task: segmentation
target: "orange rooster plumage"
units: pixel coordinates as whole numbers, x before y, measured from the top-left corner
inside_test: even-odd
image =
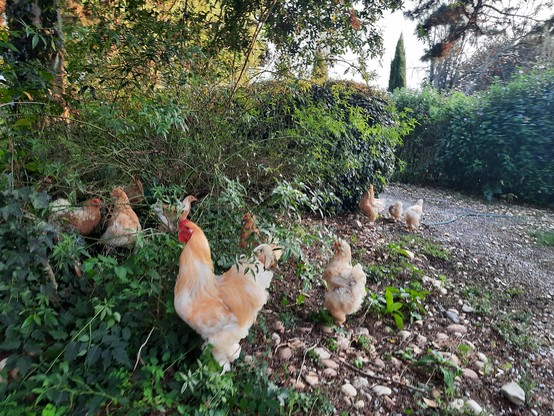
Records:
[[[365,285],[366,283],[366,275],[360,264],[352,266],[351,259],[351,247],[343,240],[339,240],[333,244],[334,253],[333,257],[324,270],[323,277],[327,285],[327,291],[325,297],[325,306],[334,318],[337,324],[342,325],[345,321],[347,315],[354,313],[359,309],[366,295]]]
[[[110,219],[109,219],[107,228],[100,238],[100,242],[106,245],[114,247],[126,247],[130,246],[136,242],[138,235],[142,228],[138,217],[131,207],[128,197],[121,187],[117,187],[112,191],[111,195],[115,200],[114,208]]]
[[[250,328],[255,321],[258,313],[266,302],[268,297],[267,291],[274,273],[269,268],[274,259],[271,246],[262,245],[255,249],[258,257],[250,261],[242,260],[220,276],[215,276],[209,243],[202,229],[196,224],[186,218],[179,222],[179,240],[186,243],[179,259],[179,270],[174,291],[174,303],[177,314],[209,343],[213,345],[212,353],[215,359],[223,368],[224,372],[230,369],[230,365],[240,354],[240,340],[246,337]],[[260,258],[264,260],[265,264],[261,263]]]
[[[373,186],[374,185],[370,184],[369,190],[365,192],[359,204],[360,210],[370,218],[370,222],[374,222],[377,218],[379,213],[384,209],[385,201],[381,199],[376,199],[374,196],[374,191]]]
[[[50,220],[55,224],[65,226],[76,231],[80,234],[86,236],[90,234],[99,223],[101,218],[100,206],[102,202],[100,198],[93,198],[86,201],[80,207],[72,206],[67,199],[60,198],[54,201],[50,205]]]

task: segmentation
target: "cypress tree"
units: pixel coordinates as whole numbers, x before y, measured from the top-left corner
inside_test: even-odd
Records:
[[[402,88],[406,87],[406,61],[404,45],[403,37],[402,33],[396,45],[396,49],[394,58],[391,62],[391,67],[390,71],[388,91],[393,92],[397,88]]]

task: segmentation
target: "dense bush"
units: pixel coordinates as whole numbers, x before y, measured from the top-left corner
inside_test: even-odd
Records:
[[[547,205],[554,203],[554,119],[554,71],[550,70],[528,75],[522,75],[506,84],[496,84],[487,92],[475,97],[464,97],[457,94],[446,97],[427,91],[420,93],[405,91],[398,92],[395,97],[399,109],[411,108],[419,126],[405,141],[399,155],[409,163],[401,178],[405,180],[434,183],[483,194],[488,198],[495,196],[517,197],[524,201]]]
[[[233,371],[221,376],[219,367],[212,359],[209,350],[200,356],[201,339],[176,316],[173,306],[173,291],[180,245],[173,236],[147,229],[133,251],[106,252],[91,239],[61,232],[43,219],[50,196],[29,187],[19,189],[7,188],[0,196],[0,359],[6,359],[0,374],[0,394],[2,398],[2,414],[16,415],[101,414],[149,415],[156,414],[289,414],[303,411],[317,405],[324,414],[333,408],[319,396],[300,393],[276,386],[268,380],[264,365],[234,364]],[[207,209],[202,215],[207,227],[214,223],[218,213]],[[256,339],[258,329],[252,328],[249,335]]]
[[[274,203],[283,198],[283,183],[302,196],[302,207],[325,212],[353,209],[370,183],[374,183],[377,191],[382,189],[392,174],[396,165],[394,150],[410,127],[400,117],[385,94],[355,84],[332,83],[322,86],[266,82],[240,90],[232,97],[229,89],[191,85],[186,95],[174,96],[168,91],[156,98],[127,96],[115,108],[101,99],[93,100],[87,96],[78,106],[78,110],[70,124],[48,121],[41,132],[13,134],[18,159],[17,167],[24,167],[39,179],[49,175],[60,185],[74,186],[77,180],[87,183],[88,188],[108,189],[115,182],[126,183],[134,176],[140,177],[147,186],[177,184],[198,195],[221,192],[228,184],[223,178],[237,179],[256,200]]]

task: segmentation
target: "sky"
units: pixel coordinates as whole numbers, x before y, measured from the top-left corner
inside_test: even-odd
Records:
[[[388,13],[378,24],[383,33],[385,53],[381,59],[373,61],[369,64],[369,69],[377,71],[378,79],[370,83],[384,89],[387,89],[391,62],[394,57],[397,42],[401,34],[403,34],[406,57],[406,65],[407,87],[415,89],[419,87],[422,80],[425,75],[425,64],[418,59],[423,55],[425,45],[415,36],[416,23],[404,18],[402,11],[398,11],[394,13]],[[352,79],[358,81],[362,81],[361,77],[352,75],[343,75],[346,68],[346,64],[338,64],[330,70],[330,78],[347,79]],[[353,55],[347,55],[342,58],[354,63],[355,59]]]

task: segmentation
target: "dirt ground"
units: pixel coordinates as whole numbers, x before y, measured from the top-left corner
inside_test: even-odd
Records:
[[[391,222],[386,213],[373,224],[357,213],[325,219],[304,218],[305,225],[347,240],[352,245],[353,263],[361,262],[368,275],[369,294],[361,310],[350,316],[343,327],[328,327],[322,311],[325,289],[321,281],[321,273],[331,255],[329,247],[314,241],[305,245],[304,253],[316,267],[312,270],[303,270],[301,263],[290,260],[281,266],[273,285],[270,302],[260,318],[268,332],[257,329],[258,342],[244,347],[247,354],[262,357],[269,365],[270,378],[278,385],[289,385],[301,392],[307,391],[327,397],[338,412],[355,415],[452,414],[529,415],[548,415],[554,413],[554,248],[537,245],[532,236],[532,232],[554,230],[554,211],[501,202],[488,202],[453,192],[401,184],[391,184],[379,197],[390,203],[400,199],[406,208],[420,198],[424,200],[423,225],[413,234],[407,232],[403,224]],[[369,300],[383,294],[386,286],[408,287],[416,275],[424,289],[428,290],[424,304],[427,313],[417,319],[406,319],[404,329],[400,332],[390,316],[376,313]],[[410,254],[409,267],[386,279],[374,274],[374,269],[391,261],[390,243],[398,244]],[[509,382],[516,382],[525,391],[525,404],[516,405],[501,393],[501,388]],[[425,251],[425,241],[433,241],[449,251],[448,259]],[[453,384],[446,383],[454,368],[458,371]],[[306,414],[321,414],[321,408],[304,409]],[[436,353],[450,362],[437,364]],[[264,339],[266,332],[272,333],[271,339]],[[310,278],[299,279],[299,273]]]

